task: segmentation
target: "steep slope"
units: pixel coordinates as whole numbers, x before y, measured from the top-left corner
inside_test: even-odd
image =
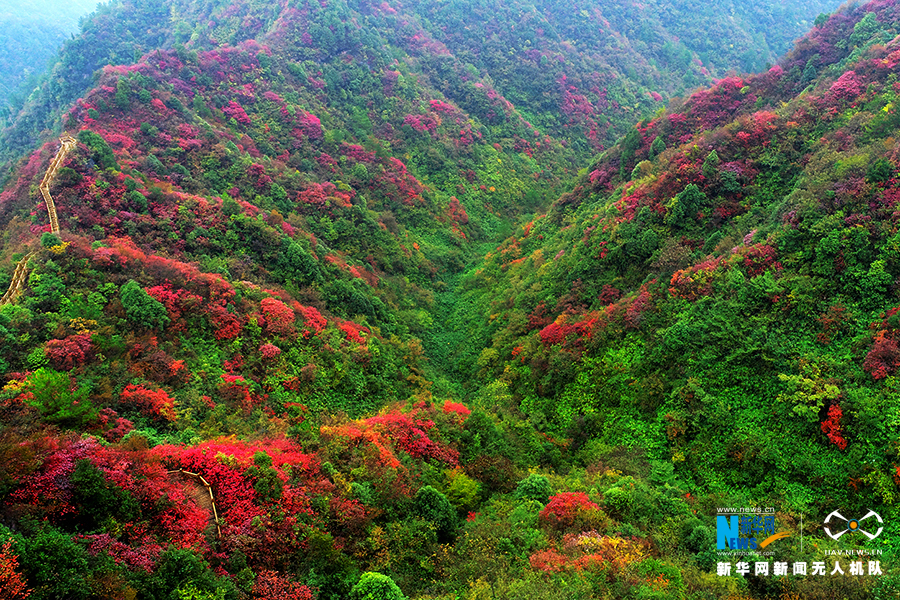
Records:
[[[39,5],[31,4],[27,5],[9,0],[3,0],[0,4],[0,115],[8,116],[9,104],[20,105],[21,99],[11,99],[16,93],[27,94],[31,92],[65,40],[79,31],[79,19],[92,11],[97,3],[90,0],[61,1],[43,2]]]
[[[837,505],[895,515],[899,407],[895,397],[898,334],[897,175],[897,39],[900,10],[895,2],[875,2],[845,11],[816,27],[782,62],[767,73],[747,78],[730,77],[641,123],[590,168],[573,192],[560,198],[546,216],[534,220],[491,252],[464,280],[469,302],[455,321],[467,341],[458,347],[464,372],[492,382],[480,397],[502,397],[517,414],[568,439],[568,448],[589,461],[608,444],[624,443],[646,449],[650,457],[669,461],[704,493],[743,498],[824,516]]]
[[[662,104],[663,99],[733,70],[759,68],[785,50],[819,12],[833,10],[837,1],[809,0],[799,3],[759,2],[749,9],[739,4],[713,7],[700,3],[652,2],[630,5],[599,0],[562,8],[553,3],[390,3],[347,1],[312,3],[205,2],[129,0],[101,5],[97,14],[85,23],[83,34],[67,44],[48,79],[22,106],[16,105],[2,139],[6,161],[33,147],[44,129],[59,129],[59,113],[91,88],[93,74],[107,64],[128,65],[153,49],[171,49],[182,43],[195,50],[211,50],[223,44],[234,46],[251,39],[283,51],[298,63],[311,59],[318,69],[330,63],[334,77],[324,79],[327,90],[358,80],[358,65],[376,71],[397,59],[419,76],[428,76],[436,88],[486,125],[501,125],[507,117],[496,102],[513,102],[544,133],[564,138],[578,150],[582,160],[617,137],[638,116]],[[346,52],[357,55],[364,48],[366,61],[347,65],[336,59]],[[358,94],[358,86],[342,86],[347,93]],[[717,46],[723,35],[730,40],[728,47]],[[704,33],[696,31],[698,20],[703,23]]]

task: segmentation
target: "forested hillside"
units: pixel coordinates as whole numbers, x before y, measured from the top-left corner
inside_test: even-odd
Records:
[[[11,598],[281,599],[394,598],[896,598],[900,468],[895,372],[900,368],[900,259],[896,226],[900,5],[883,0],[820,17],[789,54],[761,74],[718,76],[773,60],[815,6],[725,6],[649,2],[634,6],[491,3],[160,3],[136,0],[102,6],[3,132],[10,173],[0,196],[0,288],[11,290],[0,301],[0,595]],[[787,539],[774,546],[774,560],[818,561],[841,545],[823,536],[821,522],[831,510],[883,515],[885,533],[875,542],[885,574],[854,577],[727,577],[717,573],[717,507],[772,506]],[[728,37],[729,51],[712,54],[710,39]],[[698,82],[711,85],[673,100]]]
[[[564,7],[552,2],[409,2],[401,5],[357,0],[321,3],[191,2],[183,0],[128,0],[122,3],[105,3],[85,25],[83,34],[67,43],[58,61],[37,92],[16,105],[0,140],[6,161],[33,147],[50,123],[60,128],[59,115],[93,86],[94,73],[106,65],[128,65],[155,49],[170,50],[182,44],[195,50],[212,50],[224,44],[235,46],[250,40],[267,45],[289,61],[332,76],[318,79],[331,94],[339,87],[352,96],[369,91],[359,68],[380,79],[394,60],[417,77],[441,93],[487,127],[502,125],[507,116],[501,104],[509,101],[542,133],[565,139],[583,160],[615,139],[638,117],[663,105],[666,99],[731,71],[758,71],[786,50],[793,40],[809,29],[817,14],[835,9],[837,1],[807,0],[788,4],[770,1],[747,6],[742,3],[663,2],[625,3],[594,0]]]
[[[18,2],[14,0],[2,0],[0,4],[0,117],[7,118],[10,104],[20,105],[39,81],[65,40],[78,31],[79,18],[90,13],[97,3],[90,0],[43,1],[39,4]]]

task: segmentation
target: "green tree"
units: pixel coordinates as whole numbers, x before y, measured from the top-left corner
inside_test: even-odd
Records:
[[[48,232],[44,232],[41,237],[40,241],[42,248],[49,248],[61,245],[63,243],[58,236],[52,233]]]
[[[660,136],[657,136],[651,144],[650,149],[650,157],[651,159],[655,158],[665,151],[666,147],[665,143]]]
[[[248,468],[245,473],[246,476],[254,480],[254,488],[258,495],[261,501],[273,500],[281,497],[283,490],[283,484],[276,470],[272,467],[273,461],[270,455],[263,451],[257,451],[253,458],[254,466]]]
[[[854,45],[858,45],[867,41],[877,32],[882,28],[877,20],[874,12],[869,12],[855,24],[853,32],[850,36],[850,43]]]
[[[128,81],[124,77],[120,77],[117,81],[116,90],[117,88],[114,98],[117,107],[123,110],[127,109],[130,104],[131,87]]]
[[[71,480],[73,491],[73,501],[80,507],[79,516],[89,531],[95,529],[105,520],[111,517],[116,518],[120,521],[129,521],[139,516],[140,512],[140,506],[133,496],[127,491],[108,481],[103,473],[88,460],[78,460]]]
[[[719,171],[719,166],[721,162],[716,150],[712,150],[705,159],[702,166],[702,173],[705,178],[710,180],[714,180]]]
[[[453,469],[446,472],[447,482],[447,497],[456,508],[461,511],[466,511],[474,509],[478,496],[480,487],[478,482],[465,474],[461,469]]]
[[[120,292],[120,299],[129,321],[137,325],[150,329],[158,328],[162,329],[170,322],[165,306],[151,296],[134,280],[130,280],[122,288]]]
[[[78,141],[82,143],[90,149],[92,153],[91,158],[98,164],[101,169],[108,169],[106,168],[118,169],[119,167],[111,148],[103,138],[95,132],[87,130],[81,130],[78,135]]]
[[[31,392],[33,398],[27,402],[38,409],[45,419],[49,422],[76,429],[81,427],[95,420],[98,412],[88,399],[88,387],[78,387],[73,390],[71,380],[68,374],[55,371],[43,366],[30,375],[26,381],[26,389]]]
[[[16,548],[20,563],[32,589],[31,600],[53,600],[61,598],[79,600],[89,598],[90,589],[85,577],[89,569],[88,554],[84,547],[75,543],[70,536],[48,524],[44,524],[26,537],[16,537]]]
[[[424,486],[417,492],[414,502],[416,511],[419,516],[435,525],[438,535],[442,537],[447,538],[451,536],[456,527],[456,511],[446,496],[431,486]]]
[[[704,192],[700,190],[696,184],[689,184],[685,189],[676,196],[668,205],[669,211],[667,217],[667,221],[671,226],[678,227],[685,226],[687,221],[694,218],[699,210],[705,205],[708,199]]]
[[[406,596],[402,592],[395,582],[389,576],[374,572],[365,572],[361,577],[358,583],[351,589],[351,600],[405,600]]]
[[[228,600],[237,599],[237,592],[231,580],[217,578],[206,561],[194,551],[187,549],[170,549],[160,555],[155,571],[143,581],[142,597],[148,597],[157,600],[182,600],[188,591],[187,597],[195,599],[202,598],[222,598]],[[225,593],[217,593],[221,588]]]
[[[533,473],[518,483],[515,493],[515,497],[520,500],[535,500],[542,504],[546,504],[552,491],[549,480],[544,476]]]

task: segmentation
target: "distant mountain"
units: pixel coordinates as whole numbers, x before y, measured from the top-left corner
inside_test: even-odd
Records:
[[[628,4],[595,1],[563,6],[550,2],[527,3],[463,2],[421,3],[331,2],[296,6],[286,2],[260,5],[242,0],[236,3],[131,0],[103,5],[85,25],[83,34],[67,44],[53,73],[25,103],[16,105],[2,140],[4,147],[20,152],[33,145],[44,128],[59,129],[59,113],[91,87],[94,73],[105,65],[129,65],[148,52],[184,44],[192,50],[210,50],[222,44],[236,45],[251,39],[285,51],[294,61],[333,65],[338,72],[345,71],[337,57],[365,52],[365,68],[378,70],[397,58],[472,115],[485,118],[489,112],[469,87],[479,81],[513,104],[532,122],[552,135],[565,138],[585,157],[616,139],[629,122],[662,106],[665,99],[732,71],[759,70],[787,48],[790,42],[806,30],[818,13],[833,9],[838,3],[828,1],[737,3],[711,5],[700,2],[651,2]],[[494,113],[489,124],[501,118]]]
[[[12,0],[1,0],[0,5],[0,113],[5,114],[13,94],[26,95],[32,91],[27,89],[29,82],[34,87],[57,54],[64,41],[79,32],[79,19],[94,10],[98,2],[92,0],[51,0],[26,4]],[[22,99],[13,100],[12,104],[21,104]]]

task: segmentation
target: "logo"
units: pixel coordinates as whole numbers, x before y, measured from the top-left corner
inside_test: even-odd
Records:
[[[841,515],[838,511],[834,511],[828,515],[824,521],[825,525],[824,529],[826,534],[833,539],[838,540],[843,534],[859,532],[863,534],[871,540],[875,539],[883,532],[883,526],[879,526],[877,530],[874,534],[862,529],[862,522],[874,516],[879,524],[884,522],[879,514],[871,511],[860,519],[848,519]],[[836,534],[832,532],[828,525],[833,518],[839,519],[845,522],[842,529],[839,529]]]
[[[763,549],[773,542],[791,536],[790,532],[783,531],[775,533],[775,514],[753,515],[745,514],[730,516],[718,515],[716,519],[717,539],[717,550],[754,550]]]

